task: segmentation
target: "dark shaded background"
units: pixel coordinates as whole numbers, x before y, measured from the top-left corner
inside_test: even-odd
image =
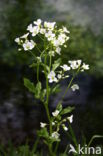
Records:
[[[41,18],[42,20],[55,21],[67,26],[71,33],[70,36],[70,40],[68,43],[68,48],[63,51],[62,57],[65,62],[71,59],[81,59],[90,65],[90,71],[84,74],[79,75],[75,81],[80,85],[80,91],[75,93],[70,90],[69,89],[68,93],[63,102],[63,106],[70,105],[75,105],[76,109],[74,112],[74,122],[73,127],[79,141],[84,134],[88,141],[94,134],[103,134],[103,69],[103,19],[103,1],[101,0],[77,0],[79,1],[73,0],[1,0],[0,3],[0,70],[0,135],[0,142],[6,144],[7,144],[9,139],[15,144],[23,144],[28,138],[32,143],[35,139],[35,135],[36,133],[35,129],[39,128],[39,123],[46,120],[45,113],[43,108],[38,101],[34,100],[33,96],[27,91],[23,84],[23,76],[34,79],[35,73],[27,67],[33,59],[24,52],[18,52],[16,44],[14,43],[14,39],[18,36],[22,35],[25,32],[27,25],[38,18]],[[61,96],[62,92],[56,96],[51,98],[50,102],[51,110],[55,107],[57,102]],[[63,91],[67,84],[67,81],[63,81],[61,84],[61,90]],[[102,143],[102,140],[97,141]]]

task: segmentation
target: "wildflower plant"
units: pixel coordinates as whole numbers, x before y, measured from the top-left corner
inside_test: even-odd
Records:
[[[30,92],[34,94],[35,98],[40,100],[43,104],[45,108],[48,120],[48,123],[40,122],[40,129],[37,134],[39,138],[43,138],[44,142],[48,147],[50,155],[55,156],[58,148],[58,144],[59,144],[61,140],[60,131],[61,127],[64,131],[69,131],[68,125],[72,123],[73,121],[73,115],[69,115],[67,114],[71,113],[74,108],[74,107],[67,106],[66,108],[63,108],[62,103],[62,101],[65,96],[67,92],[70,88],[74,91],[79,89],[79,87],[77,84],[73,84],[73,81],[79,72],[82,72],[89,69],[89,65],[87,65],[80,60],[68,60],[67,64],[63,64],[61,56],[63,46],[65,48],[67,48],[66,44],[69,40],[69,36],[70,32],[69,31],[66,27],[58,28],[56,22],[42,22],[42,20],[38,19],[39,20],[35,21],[27,27],[27,33],[22,36],[15,39],[15,42],[19,45],[19,49],[17,50],[23,50],[27,53],[31,54],[33,58],[33,61],[30,67],[35,68],[37,72],[37,84],[35,84],[28,79],[24,77],[24,84],[28,89]],[[70,81],[69,79],[68,81],[68,85],[66,90],[65,90],[63,95],[57,105],[55,109],[51,114],[49,108],[49,103],[50,95],[56,93],[59,87],[60,83],[61,80],[64,79],[68,78],[71,74],[72,72],[73,74]],[[46,83],[45,88],[40,81],[40,69],[45,77],[45,79]],[[36,38],[40,38],[40,39],[43,44],[42,48],[37,41]],[[55,147],[52,145],[56,145]]]

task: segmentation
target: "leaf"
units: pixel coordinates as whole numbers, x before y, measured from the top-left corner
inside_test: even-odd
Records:
[[[42,63],[40,64],[48,71],[46,72],[50,72],[50,70],[49,66],[46,65]]]
[[[52,89],[52,93],[56,93],[60,92],[60,85],[58,84]]]
[[[54,71],[59,67],[61,62],[61,58],[57,59],[55,62],[54,60],[54,64],[52,66],[52,70]]]
[[[31,68],[38,66],[37,65],[37,63],[32,63],[32,64],[28,66]]]
[[[46,127],[42,128],[42,129],[38,131],[38,134],[40,137],[49,138],[49,135]]]
[[[28,88],[29,91],[33,93],[35,93],[35,86],[34,85],[29,79],[25,78],[24,79],[24,85],[27,89]]]
[[[46,89],[44,89],[43,91],[42,89],[41,96],[41,101],[43,101],[44,102],[46,94]]]
[[[61,112],[63,108],[61,102],[59,103],[58,104],[56,108],[56,111],[57,109],[60,113]]]
[[[42,90],[41,82],[38,82],[35,89],[35,96],[38,100],[40,98],[41,94],[41,88]]]
[[[74,109],[74,107],[71,107],[69,106],[65,108],[61,111],[60,115],[61,114],[62,115],[72,112]]]

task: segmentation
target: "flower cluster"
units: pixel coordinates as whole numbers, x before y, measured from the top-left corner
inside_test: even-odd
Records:
[[[70,116],[65,118],[66,119],[63,119],[59,121],[58,118],[60,115],[60,111],[56,109],[53,113],[52,111],[53,120],[52,118],[53,122],[52,120],[52,127],[53,131],[50,137],[52,139],[59,140],[60,138],[59,139],[60,135],[59,133],[60,127],[62,127],[64,131],[68,131],[69,129],[66,125],[68,121],[70,125],[73,121],[73,115]],[[48,126],[46,123],[40,122],[40,126],[42,129],[46,127],[47,126]]]
[[[65,72],[72,70],[76,70],[76,69],[82,72],[85,70],[88,70],[89,69],[89,65],[81,62],[83,61],[81,60],[74,60],[72,61],[68,61],[69,65],[67,64],[61,65],[60,68],[61,66],[61,71],[60,69],[58,73],[58,71],[56,72],[57,71],[53,72],[55,71],[50,71],[48,75],[49,83],[58,82],[59,82],[59,80],[66,78],[68,78],[69,77],[68,72],[66,76]],[[79,86],[75,85],[73,86],[72,87],[73,92],[74,91],[79,89]],[[56,74],[57,72],[57,76]]]
[[[66,27],[64,27],[61,29],[57,29],[57,27],[56,22],[45,22],[43,23],[41,19],[37,19],[39,20],[33,22],[33,24],[30,24],[27,28],[27,30],[28,32],[22,36],[15,39],[15,43],[16,42],[20,45],[22,46],[25,51],[30,50],[31,50],[35,47],[36,43],[33,41],[34,39],[33,37],[41,35],[43,36],[43,40],[47,39],[46,40],[50,43],[51,46],[52,44],[52,50],[50,52],[53,56],[55,53],[55,52],[60,55],[61,50],[61,46],[64,46],[65,48],[65,44],[69,39],[69,38],[67,34],[69,34],[69,32]],[[33,40],[29,40],[29,38],[31,38],[32,36]]]

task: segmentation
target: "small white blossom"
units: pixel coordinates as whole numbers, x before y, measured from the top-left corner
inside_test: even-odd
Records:
[[[84,63],[83,63],[82,67],[82,71],[87,70],[89,70],[89,65]]]
[[[36,45],[34,41],[32,40],[30,41],[26,40],[26,41],[23,45],[23,47],[25,51],[30,50],[32,50],[35,46]]]
[[[52,111],[52,115],[55,117],[57,117],[59,113],[58,109],[57,111],[56,109],[53,113]]]
[[[48,124],[40,122],[40,127],[43,128]]]
[[[73,61],[67,61],[69,62],[72,69],[77,69],[81,64],[81,60],[75,60]]]
[[[79,90],[79,86],[77,84],[73,84],[75,85],[72,85],[71,89],[73,90],[71,91]]]
[[[69,71],[70,69],[71,68],[67,65],[65,64],[62,66],[60,67],[65,71]]]
[[[31,31],[32,35],[32,36],[36,36],[39,32],[39,30],[40,30],[38,26],[34,26]]]
[[[58,79],[61,79],[63,77],[61,76],[63,75],[59,74],[57,75]]]
[[[44,26],[45,28],[53,30],[55,26],[56,22],[44,22]]]
[[[54,40],[52,42],[55,47],[59,47],[60,43],[55,37]]]
[[[36,20],[38,21],[34,21],[34,24],[38,26],[40,26],[42,22],[42,20],[40,19]]]
[[[68,131],[68,129],[63,123],[62,127],[63,126],[64,131]]]
[[[23,49],[19,48],[18,51],[21,51]]]
[[[48,75],[49,83],[56,82],[57,82],[57,78],[54,76],[56,76],[54,71],[51,71]]]
[[[55,124],[55,122],[52,122],[52,126],[56,125]]]
[[[45,34],[46,32],[47,31],[43,28],[41,28],[40,31],[41,34]]]
[[[51,137],[55,139],[59,139],[60,135],[58,132],[53,132],[51,136]]]
[[[15,39],[15,41],[16,43],[20,43],[20,38],[19,37]]]
[[[60,56],[61,48],[60,47],[56,47],[56,54],[57,52]]]
[[[24,34],[23,36],[19,37],[22,38],[26,39],[28,37],[29,33]]]
[[[71,124],[73,121],[73,115],[69,116],[71,117],[67,117],[67,118]]]
[[[27,28],[28,31],[31,32],[32,32],[33,27],[31,23]]]
[[[68,33],[70,33],[70,31],[66,29],[68,28],[64,27],[63,28],[63,32]]]
[[[49,32],[45,33],[45,37],[49,40],[48,41],[54,40],[53,39],[55,36],[54,32],[53,34],[52,31],[47,31]]]

